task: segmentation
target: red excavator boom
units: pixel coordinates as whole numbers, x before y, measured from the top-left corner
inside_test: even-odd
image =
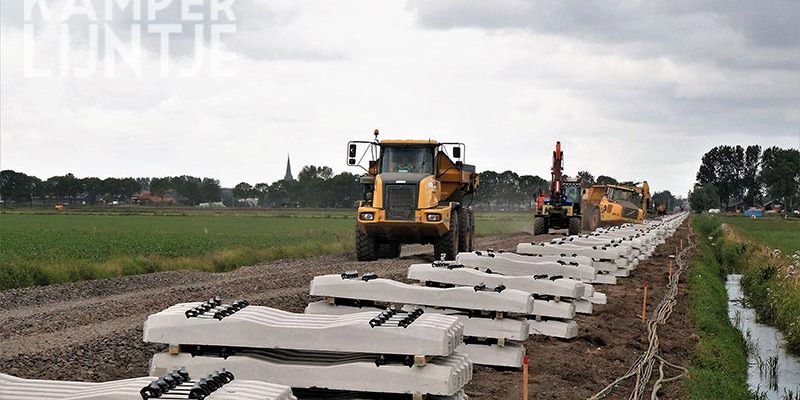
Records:
[[[563,152],[561,151],[560,140],[556,144],[556,148],[553,154],[553,164],[551,170],[551,202],[559,202],[561,195],[561,182],[563,167]]]

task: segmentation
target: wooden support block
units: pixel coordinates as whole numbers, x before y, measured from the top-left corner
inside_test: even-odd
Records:
[[[427,363],[429,361],[433,358],[432,356],[422,355],[415,355],[414,358],[414,366],[419,367],[424,367]]]

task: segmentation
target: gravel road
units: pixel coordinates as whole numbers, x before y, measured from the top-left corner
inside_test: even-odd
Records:
[[[412,263],[431,261],[430,246],[406,246],[400,259],[358,263],[350,254],[281,261],[238,269],[227,273],[209,273],[194,271],[179,271],[13,290],[0,293],[0,372],[26,378],[101,381],[147,375],[148,364],[152,354],[163,348],[142,342],[142,325],[147,316],[178,302],[197,301],[218,295],[224,298],[244,298],[254,303],[301,313],[309,301],[308,286],[313,276],[353,270],[376,273],[381,277],[404,280],[406,268]],[[650,281],[653,299],[658,299],[666,281],[666,252],[660,251],[630,278],[622,279],[621,284],[597,289],[608,294],[608,306],[596,306],[593,315],[579,317],[580,337],[570,341],[535,337],[525,343],[532,361],[531,373],[532,398],[584,398],[623,372],[636,358],[638,348],[643,348],[645,330],[636,320],[636,309],[641,307],[641,296],[635,292],[645,278]],[[495,399],[518,398],[520,390],[520,373],[476,367],[475,380],[467,387],[471,399]],[[691,329],[686,320],[686,301],[682,301],[672,318],[679,321],[676,335],[678,344],[662,338],[662,347],[675,347],[681,361],[688,353],[686,341]],[[478,238],[477,247],[511,250],[520,242],[533,240],[528,233]]]

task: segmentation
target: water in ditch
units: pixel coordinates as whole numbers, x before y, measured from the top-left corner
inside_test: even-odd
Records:
[[[782,400],[787,399],[793,400],[800,399],[800,358],[789,354],[785,349],[785,342],[782,334],[776,328],[757,322],[754,310],[745,306],[742,301],[741,275],[736,274],[727,276],[726,286],[729,302],[729,317],[735,327],[742,332],[748,347],[748,385],[751,391],[759,394],[761,398]]]

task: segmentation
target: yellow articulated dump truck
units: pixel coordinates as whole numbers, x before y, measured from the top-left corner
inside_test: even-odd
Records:
[[[403,244],[417,243],[434,245],[434,258],[443,256],[452,260],[459,251],[472,251],[475,225],[473,212],[469,204],[479,182],[475,167],[464,163],[465,147],[464,143],[445,143],[428,140],[378,140],[379,131],[375,130],[375,141],[351,141],[348,145],[347,165],[362,167],[367,172],[359,179],[364,186],[364,199],[357,203],[356,252],[358,261],[369,261],[381,258],[398,258]],[[366,168],[361,164],[368,161]]]
[[[618,225],[624,223],[642,223],[650,206],[651,197],[648,184],[645,180],[640,187],[635,184],[593,185],[585,189],[582,198],[584,214],[584,229],[593,230],[600,226]]]

